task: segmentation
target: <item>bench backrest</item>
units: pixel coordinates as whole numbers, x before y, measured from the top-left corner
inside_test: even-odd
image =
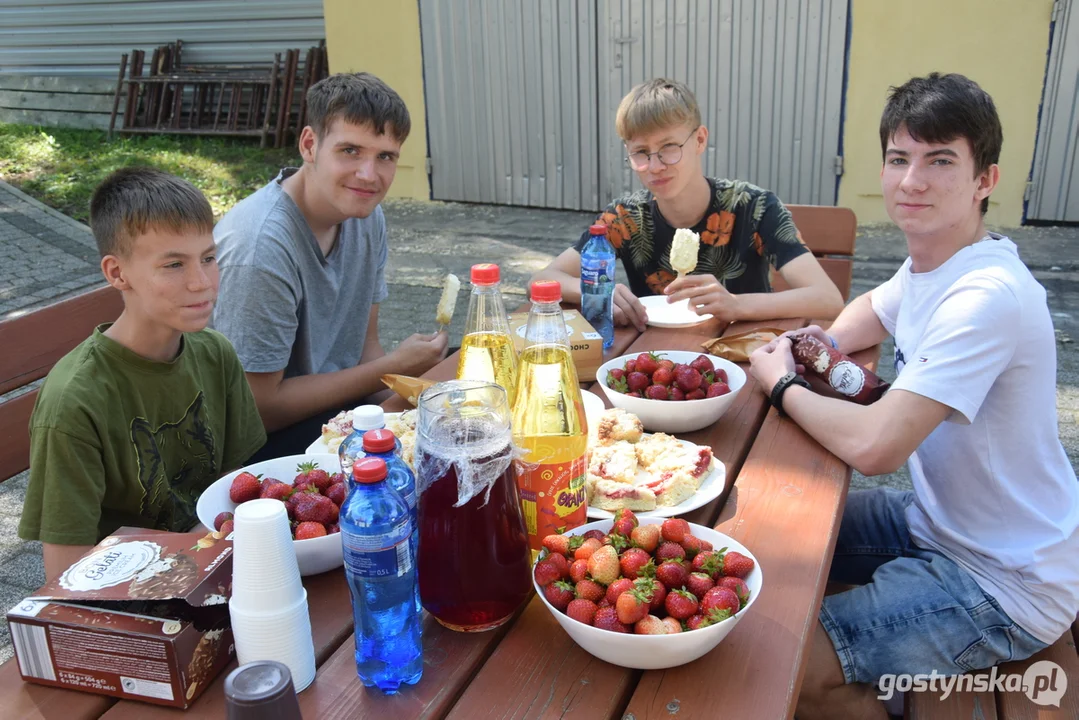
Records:
[[[0,394],[5,394],[45,376],[57,361],[89,336],[97,325],[115,320],[123,310],[122,295],[113,288],[106,286],[8,320],[0,321],[0,365]],[[29,444],[28,423],[37,395],[37,389],[0,403],[0,481],[8,479],[29,467]]]
[[[806,245],[815,255],[823,268],[836,285],[845,302],[849,296],[853,271],[853,257],[856,237],[857,221],[854,212],[848,208],[807,205],[788,205],[794,221]],[[790,289],[778,273],[772,272],[772,283],[775,290]]]

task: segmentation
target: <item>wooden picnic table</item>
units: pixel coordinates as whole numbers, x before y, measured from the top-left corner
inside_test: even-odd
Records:
[[[428,616],[424,620],[424,675],[420,682],[392,697],[366,690],[356,676],[351,608],[344,573],[339,570],[306,578],[318,673],[315,682],[298,697],[306,718],[569,718],[588,720],[667,717],[714,717],[719,707],[732,718],[792,718],[850,479],[850,468],[788,420],[779,418],[751,377],[728,412],[712,427],[682,436],[691,441],[710,445],[734,481],[733,488],[709,504],[684,516],[691,522],[712,526],[744,543],[756,555],[765,580],[758,601],[726,639],[708,655],[683,667],[652,671],[629,670],[600,661],[579,648],[560,627],[537,596],[532,596],[510,623],[487,633],[467,634],[446,630]],[[79,720],[86,718],[224,718],[223,681],[232,664],[187,712],[23,683],[13,660],[0,667],[0,702],[4,717]],[[690,329],[619,330],[609,356],[648,350],[700,350],[702,340],[764,326],[799,328],[807,321],[796,319],[738,323],[725,328],[714,320]],[[453,378],[457,361],[450,357],[425,376],[437,380]],[[865,364],[876,364],[877,348],[856,357]],[[391,410],[403,407],[396,398],[385,405]]]

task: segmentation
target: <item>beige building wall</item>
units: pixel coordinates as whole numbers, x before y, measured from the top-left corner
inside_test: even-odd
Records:
[[[431,196],[426,168],[427,142],[418,3],[414,0],[323,0],[330,72],[366,72],[374,73],[401,95],[409,110],[411,121],[411,133],[403,146],[396,177],[388,196],[427,200]]]
[[[888,221],[881,194],[879,177],[882,162],[878,130],[880,117],[889,87],[933,71],[961,73],[976,81],[993,97],[1002,121],[1004,141],[1000,163],[1001,180],[990,200],[987,222],[991,225],[1009,227],[1020,225],[1024,190],[1034,154],[1038,110],[1043,86],[1053,0],[907,0],[899,4],[877,0],[852,0],[852,31],[843,143],[845,166],[837,204],[853,208],[860,222]]]

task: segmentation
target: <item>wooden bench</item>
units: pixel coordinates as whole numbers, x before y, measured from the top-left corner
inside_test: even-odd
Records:
[[[807,205],[788,205],[795,224],[804,242],[818,260],[822,267],[838,288],[845,303],[849,298],[853,273],[853,256],[856,239],[857,221],[854,212],[848,208]],[[790,288],[779,274],[773,271],[771,281],[774,290],[778,291]]]

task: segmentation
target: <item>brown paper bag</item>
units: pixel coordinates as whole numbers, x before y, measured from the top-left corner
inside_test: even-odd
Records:
[[[413,406],[418,406],[418,398],[423,391],[435,384],[434,381],[396,374],[388,374],[381,377],[382,382],[390,389],[405,399]]]
[[[750,354],[757,349],[766,345],[786,331],[779,328],[766,328],[768,327],[705,341],[702,345],[709,353],[732,362],[748,362]]]

